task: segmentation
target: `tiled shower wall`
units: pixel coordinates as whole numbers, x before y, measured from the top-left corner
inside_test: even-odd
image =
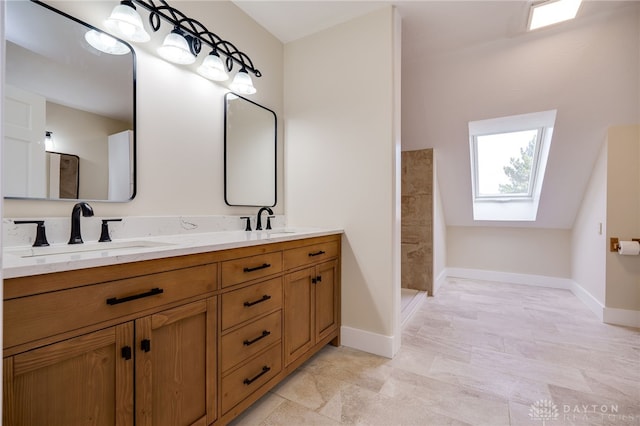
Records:
[[[425,150],[407,151],[402,152],[401,183],[401,246],[402,252],[401,275],[402,287],[423,291],[427,291],[429,295],[433,295],[433,161],[433,149],[423,149]]]

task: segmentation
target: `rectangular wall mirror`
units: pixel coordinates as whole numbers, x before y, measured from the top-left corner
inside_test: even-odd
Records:
[[[277,177],[276,159],[277,137],[277,120],[275,112],[256,103],[233,93],[226,93],[225,100],[225,201],[230,206],[275,206],[277,201],[276,187]]]
[[[69,199],[71,192],[51,190],[57,186],[51,180],[49,151],[76,157],[80,173],[75,199],[126,202],[135,196],[135,54],[127,43],[112,39],[120,49],[107,53],[92,47],[89,32],[103,38],[106,34],[89,25],[40,2],[30,1],[7,1],[6,6],[6,53],[4,134],[3,149],[3,188],[5,198],[30,199]]]

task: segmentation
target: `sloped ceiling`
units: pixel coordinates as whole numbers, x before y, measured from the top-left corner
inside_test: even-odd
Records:
[[[572,227],[598,152],[605,140],[608,126],[640,122],[640,1],[585,1],[576,20],[533,32],[525,31],[531,1],[305,2],[236,1],[237,5],[285,43],[347,20],[388,4],[394,4],[402,17],[402,150],[435,148],[439,183],[447,226],[515,226],[568,229]],[[540,111],[557,108],[558,114],[537,220],[533,222],[474,222],[472,218],[469,148],[467,125],[469,121]]]

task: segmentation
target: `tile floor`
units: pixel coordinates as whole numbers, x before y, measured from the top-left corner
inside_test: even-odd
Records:
[[[401,352],[392,360],[343,347],[326,347],[234,421],[233,425],[451,425],[514,425],[537,426],[592,425],[640,425],[640,330],[603,324],[569,291],[563,290],[450,278],[434,298],[429,298],[404,327]]]

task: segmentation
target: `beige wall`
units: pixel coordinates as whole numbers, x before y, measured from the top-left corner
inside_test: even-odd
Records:
[[[607,182],[607,144],[603,143],[602,149],[594,166],[593,171],[578,214],[572,230],[571,251],[572,279],[599,302],[603,307],[605,303],[606,276],[607,230],[606,194]]]
[[[478,227],[466,227],[448,226],[447,231],[447,267],[452,268],[463,268],[536,275],[561,278],[569,278],[571,274],[570,252],[571,244],[571,230],[553,229]]]
[[[624,241],[633,238],[640,238],[640,186],[638,186],[640,170],[640,125],[613,127],[609,129],[607,137],[608,152],[607,163],[607,237],[617,237]],[[606,251],[606,307],[610,308],[640,311],[640,256],[621,256],[614,252]]]
[[[394,13],[390,6],[380,10],[286,45],[285,50],[285,89],[287,149],[286,156],[287,194],[287,213],[289,222],[294,225],[343,226],[342,321],[344,326],[386,336],[393,336],[395,323],[395,292],[399,293],[400,282],[395,279],[399,267],[398,245],[395,241],[396,203],[396,158],[400,153],[394,141],[394,93],[396,89],[394,81]]]
[[[224,203],[223,172],[223,97],[228,89],[207,80],[186,68],[166,62],[153,53],[155,43],[171,29],[165,24],[148,45],[136,45],[138,102],[137,109],[138,179],[138,196],[130,203],[92,203],[97,216],[156,215],[201,215],[256,213],[254,208],[229,207]],[[227,39],[249,55],[264,76],[253,80],[259,92],[250,98],[275,111],[278,116],[279,138],[279,197],[276,213],[283,213],[283,145],[282,141],[283,99],[283,44],[257,24],[231,2],[180,1],[172,4],[205,24],[210,30]],[[71,210],[72,202],[51,202],[4,200],[4,213],[5,217],[67,216]],[[83,2],[71,1],[53,1],[48,3],[99,27],[115,3],[102,1]]]

